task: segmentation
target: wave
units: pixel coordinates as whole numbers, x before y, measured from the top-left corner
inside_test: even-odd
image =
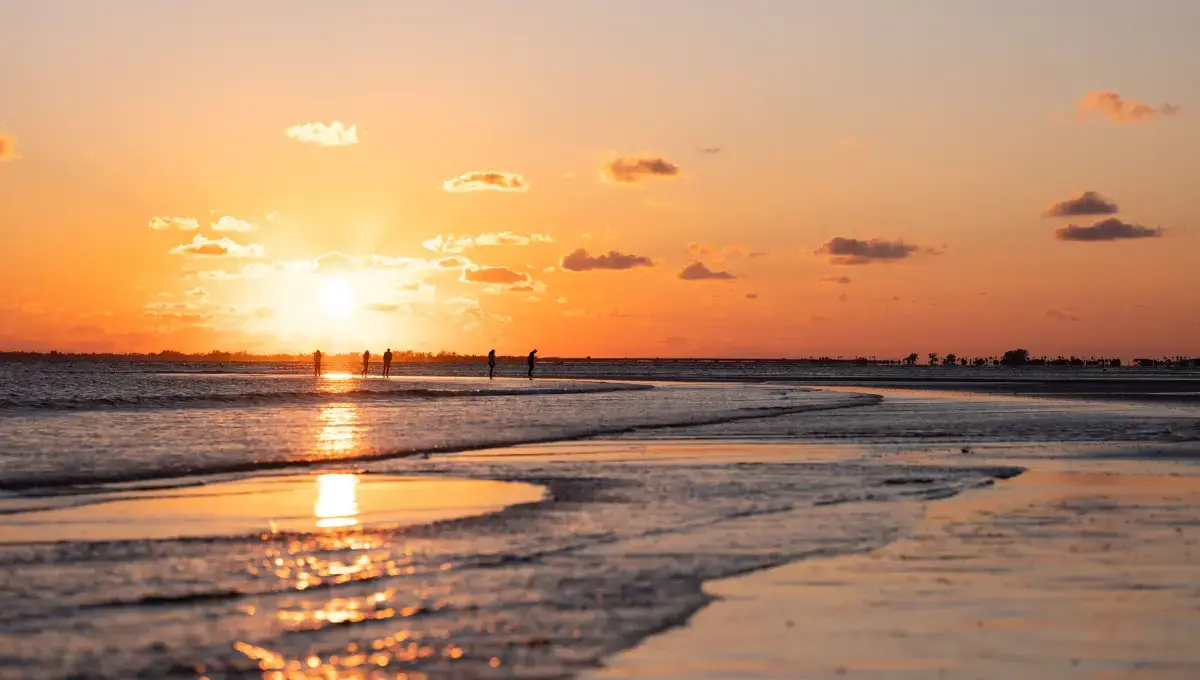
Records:
[[[546,436],[489,439],[446,446],[439,445],[367,452],[336,459],[298,459],[251,461],[194,465],[182,468],[117,472],[106,474],[93,471],[37,477],[0,479],[0,490],[19,491],[62,488],[71,492],[106,484],[160,480],[201,475],[246,473],[293,468],[306,468],[391,459],[457,453],[468,451],[581,440],[622,435],[645,431],[719,424],[802,413],[862,407],[880,403],[884,397],[871,394],[857,394],[836,403],[809,404],[774,407],[751,407],[714,415],[684,417],[666,422],[639,422],[563,431]],[[622,391],[628,388],[622,387],[612,391]],[[518,394],[529,394],[526,389]]]
[[[193,407],[251,406],[267,405],[324,403],[333,400],[368,401],[387,401],[413,399],[447,399],[451,398],[593,394],[655,389],[652,385],[603,383],[592,386],[577,384],[570,387],[545,387],[518,389],[442,389],[420,388],[384,389],[354,389],[343,391],[302,390],[298,391],[267,391],[214,394],[125,395],[101,397],[79,397],[52,399],[0,397],[0,410],[36,411],[40,410],[63,411],[114,410]]]

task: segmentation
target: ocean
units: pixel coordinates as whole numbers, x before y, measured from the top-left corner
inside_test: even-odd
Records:
[[[788,563],[870,552],[905,536],[929,504],[1018,476],[1033,457],[1146,456],[1192,465],[1200,434],[1199,375],[1171,369],[1030,369],[788,365],[776,363],[542,363],[534,381],[509,364],[490,382],[485,367],[455,364],[397,364],[390,379],[335,373],[314,379],[307,364],[183,364],[66,361],[0,363],[0,678],[567,678],[686,620],[710,602],[703,583]]]

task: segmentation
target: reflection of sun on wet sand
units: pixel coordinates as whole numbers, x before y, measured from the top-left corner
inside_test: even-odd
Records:
[[[470,479],[335,473],[254,478],[169,489],[104,491],[73,497],[74,506],[27,512],[5,521],[0,517],[0,542],[83,540],[130,540],[178,537],[247,535],[266,530],[292,532],[325,531],[359,525],[403,526],[492,513],[511,505],[543,500],[544,488],[529,484]]]

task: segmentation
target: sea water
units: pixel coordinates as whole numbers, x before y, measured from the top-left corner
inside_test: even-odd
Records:
[[[462,375],[471,369],[411,367],[399,378],[311,377],[302,366],[191,366],[74,362],[0,364],[0,678],[560,677],[586,667],[657,632],[678,624],[707,602],[702,582],[795,560],[874,549],[902,535],[920,513],[921,504],[1019,473],[1019,467],[914,464],[888,458],[885,447],[971,442],[1136,441],[1173,443],[1195,440],[1197,420],[1187,409],[1083,402],[1047,410],[1035,400],[888,399],[885,390],[816,390],[750,373],[709,371],[719,382],[646,381],[636,365],[605,367],[607,380],[487,378]],[[280,507],[289,521],[240,524],[224,533],[188,529],[142,537],[79,532],[80,517],[122,519],[123,503],[156,502],[238,506],[250,485],[294,483],[297,472],[312,480],[314,516],[308,525]],[[354,492],[396,473],[431,480],[471,478],[538,487],[540,495],[508,507],[412,521],[345,511],[322,525],[320,503],[358,507]],[[718,441],[696,455],[659,455],[639,441]],[[596,437],[628,440],[620,455],[597,456]],[[554,441],[504,455],[447,454]],[[850,448],[831,459],[811,455],[822,442]],[[441,502],[469,507],[471,492]]]

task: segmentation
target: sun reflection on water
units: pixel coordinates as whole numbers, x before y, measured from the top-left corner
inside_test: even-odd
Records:
[[[351,452],[357,447],[359,433],[357,425],[359,416],[357,406],[342,404],[323,407],[318,417],[321,424],[321,428],[317,435],[317,454],[342,456]]]
[[[317,497],[314,508],[314,513],[317,518],[317,526],[323,528],[347,527],[357,525],[359,511],[357,496],[358,476],[353,474],[322,474],[317,477]]]

